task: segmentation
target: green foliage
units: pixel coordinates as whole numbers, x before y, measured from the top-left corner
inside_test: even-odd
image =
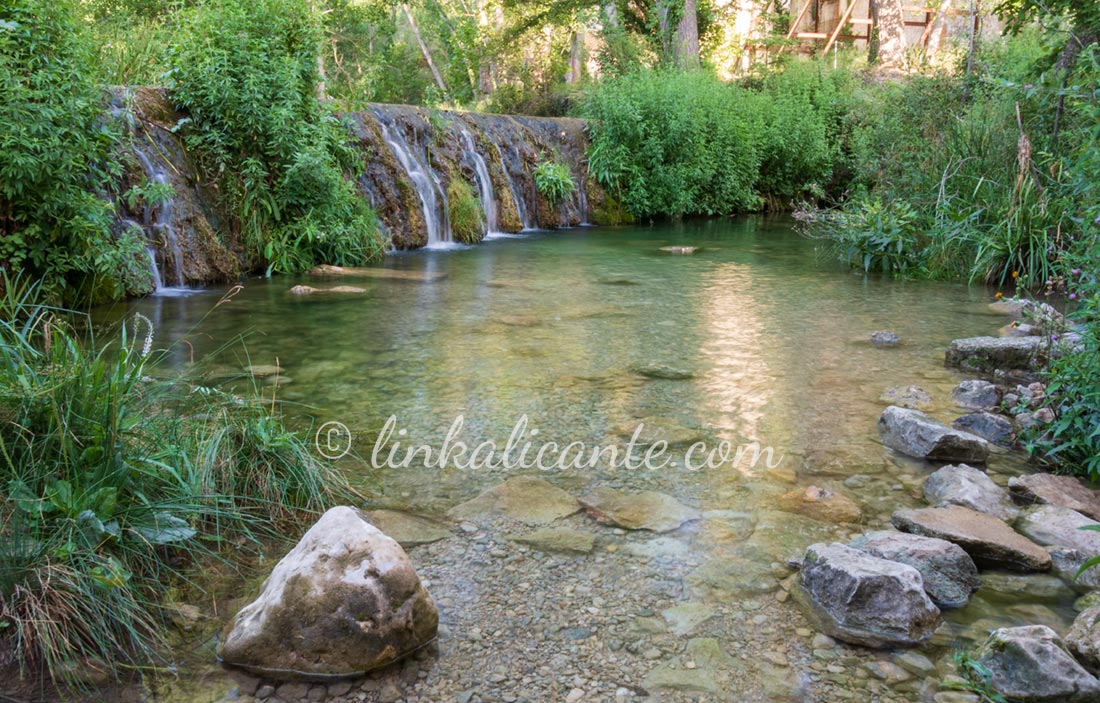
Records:
[[[916,213],[906,201],[899,199],[884,204],[881,200],[869,198],[856,207],[844,212],[830,214],[823,229],[834,242],[849,265],[859,266],[866,272],[877,272],[898,275],[911,274],[922,265],[920,239],[915,224],[917,218]]]
[[[374,214],[343,173],[355,164],[342,123],[322,106],[315,94],[318,85],[317,58],[322,36],[320,17],[305,0],[260,0],[243,4],[228,0],[205,0],[183,16],[177,43],[171,49],[170,96],[190,117],[183,130],[187,145],[200,155],[204,170],[219,180],[223,196],[235,215],[235,224],[253,256],[274,272],[300,271],[315,263],[360,264],[381,255],[381,247]]]
[[[457,241],[467,244],[473,244],[481,241],[485,233],[485,226],[481,204],[469,183],[460,176],[453,174],[447,187],[446,194],[451,232]]]
[[[573,194],[576,190],[576,184],[567,165],[551,160],[544,160],[536,165],[532,173],[535,185],[539,193],[543,195],[552,206],[556,206]]]
[[[981,703],[1008,703],[1004,697],[992,689],[992,672],[982,663],[966,652],[960,651],[953,656],[954,663],[959,674],[964,680],[963,682],[945,682],[940,685],[945,688],[966,691],[976,695]]]
[[[112,154],[121,133],[106,118],[104,93],[93,81],[91,46],[76,20],[76,8],[71,0],[9,0],[0,5],[0,105],[0,268],[25,271],[44,282],[44,293],[53,298],[87,298],[101,292],[113,297],[148,287],[148,275],[140,265],[144,244],[133,232],[112,232],[112,210],[108,195],[121,176],[121,167]]]
[[[115,677],[121,670],[158,663],[163,600],[194,559],[213,559],[223,543],[238,549],[272,534],[275,524],[292,522],[348,493],[348,489],[264,404],[231,397],[181,378],[155,380],[152,324],[139,316],[112,344],[101,346],[75,332],[65,312],[36,304],[39,286],[4,278],[0,320],[0,526],[5,534],[0,554],[0,642],[25,672],[46,669],[56,682],[78,677],[91,666]]]
[[[755,186],[759,171],[766,99],[703,72],[652,71],[634,73],[602,83],[584,98],[580,113],[590,120],[589,170],[598,181],[616,195],[636,217],[728,214],[758,208],[759,199]]]

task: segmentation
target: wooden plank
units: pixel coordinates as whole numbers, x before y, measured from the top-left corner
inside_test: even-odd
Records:
[[[855,8],[855,2],[851,2],[845,11],[832,35],[825,46],[824,51],[826,54],[836,41],[842,29],[851,16]]]
[[[950,8],[951,0],[943,0],[937,12],[932,14],[926,26],[918,43],[927,50],[934,25],[938,19],[938,15],[947,12]]]
[[[849,19],[849,23],[853,25],[873,25],[873,20],[869,18],[865,19],[857,18]]]
[[[826,39],[830,36],[824,33],[808,32],[800,32],[795,35],[796,38],[803,39]]]
[[[802,8],[790,28],[787,34],[788,39],[794,37],[801,22],[809,9],[811,4],[815,0],[805,0]]]

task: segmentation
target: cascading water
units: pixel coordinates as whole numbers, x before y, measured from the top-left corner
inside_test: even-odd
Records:
[[[390,148],[411,182],[420,199],[427,232],[427,246],[436,246],[450,242],[450,230],[446,210],[446,202],[437,179],[410,148],[401,136],[399,130],[391,129],[378,114],[383,139]],[[442,200],[444,207],[439,207]]]
[[[141,165],[148,182],[164,187],[167,194],[162,201],[155,203],[145,203],[143,210],[143,225],[149,245],[147,249],[150,256],[151,270],[156,286],[154,294],[169,295],[191,291],[184,285],[185,279],[183,272],[183,256],[174,220],[174,212],[170,191],[170,181],[168,175],[157,159],[150,156],[146,150],[145,139],[134,139],[134,153]],[[175,287],[167,286],[156,261],[157,245],[162,241],[173,268]]]
[[[467,149],[466,154],[474,166],[476,178],[478,184],[482,206],[485,217],[488,236],[500,234],[499,229],[497,207],[493,192],[493,188],[487,165],[484,159],[477,151],[473,136],[469,131],[464,129],[463,136]]]
[[[507,182],[517,208],[517,212],[524,230],[536,229],[532,225],[527,213],[526,202],[522,199],[505,161],[503,156],[503,152],[499,144],[490,137],[490,140],[497,152],[503,174]]]

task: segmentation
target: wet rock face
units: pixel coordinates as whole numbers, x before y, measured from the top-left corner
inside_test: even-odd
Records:
[[[435,603],[421,584],[407,555],[398,544],[369,523],[358,510],[341,506],[328,510],[274,568],[257,599],[242,609],[228,626],[219,654],[227,664],[286,680],[319,678],[337,675],[352,675],[383,666],[419,648],[436,637],[438,619]]]
[[[1085,703],[1100,700],[1100,682],[1071,656],[1063,642],[1053,630],[1045,625],[996,629],[978,652],[978,661],[988,669],[991,675],[990,684],[992,690],[1010,699],[1026,702],[1044,702]]]
[[[958,608],[967,605],[971,594],[977,590],[981,584],[977,569],[972,559],[958,546],[945,540],[900,532],[885,530],[860,535],[850,543],[851,547],[880,558],[912,566],[921,574],[925,591],[936,605],[945,608]]]
[[[831,636],[850,643],[874,647],[916,645],[931,636],[940,623],[940,612],[926,594],[920,573],[911,566],[879,558],[837,543],[829,544],[820,543],[807,548],[800,576],[811,617]]]
[[[987,460],[990,449],[989,443],[980,437],[948,427],[934,420],[920,411],[892,406],[884,411],[879,422],[879,431],[883,441],[888,447],[907,455],[931,460],[948,461],[958,461],[981,464]]]

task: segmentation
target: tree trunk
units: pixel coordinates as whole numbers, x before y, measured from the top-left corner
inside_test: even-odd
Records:
[[[872,41],[869,50],[869,60],[883,67],[903,67],[905,60],[905,28],[901,0],[871,0],[871,8],[873,23]]]
[[[437,85],[445,97],[448,93],[447,89],[442,77],[433,60],[430,52],[426,44],[423,39],[417,24],[407,4],[402,4],[402,9],[408,21],[423,55],[427,63]]]
[[[696,0],[684,0],[683,7],[683,14],[677,26],[675,41],[675,60],[679,67],[686,70],[695,69],[700,67],[698,23]]]
[[[585,33],[584,29],[579,29],[572,34],[568,67],[566,78],[566,84],[575,84],[580,82],[584,78],[585,64]]]

